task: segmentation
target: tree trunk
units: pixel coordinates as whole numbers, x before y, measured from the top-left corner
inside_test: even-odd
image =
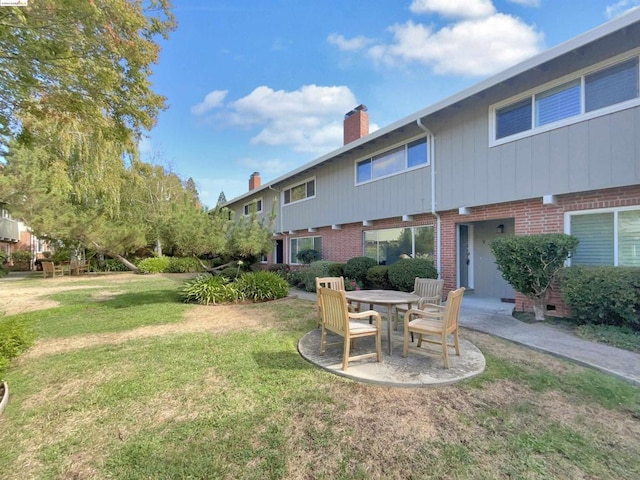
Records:
[[[138,272],[138,267],[131,262],[129,261],[125,258],[118,254],[113,253],[109,253],[109,255],[116,258],[124,265],[130,270],[134,272]]]
[[[158,257],[161,257],[162,255],[162,246],[160,238],[157,238],[156,241],[155,251],[155,255]]]
[[[541,297],[532,297],[533,304],[533,308],[536,321],[545,321],[546,303],[546,295]]]

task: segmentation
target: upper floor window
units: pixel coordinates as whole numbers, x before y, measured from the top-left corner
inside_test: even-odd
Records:
[[[252,213],[261,213],[263,210],[263,203],[261,198],[252,201],[248,203],[243,206],[243,215],[247,216],[251,214]]]
[[[427,142],[426,138],[422,138],[398,147],[393,148],[385,152],[363,160],[359,161],[356,166],[356,183],[362,183],[399,173],[417,167],[428,165],[428,155]]]
[[[610,112],[606,107],[618,108],[627,108],[629,101],[637,100],[633,105],[640,103],[639,66],[638,56],[596,70],[593,69],[571,79],[565,78],[563,82],[530,94],[520,99],[508,101],[492,108],[492,123],[493,127],[492,142],[500,143],[501,138],[508,141],[564,125]]]
[[[311,179],[306,181],[285,190],[284,191],[284,203],[285,205],[306,199],[308,198],[315,197],[315,179]]]

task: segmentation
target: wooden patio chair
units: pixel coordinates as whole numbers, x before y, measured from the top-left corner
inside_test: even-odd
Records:
[[[341,291],[345,291],[344,277],[340,276],[341,277],[317,277],[315,282],[317,298],[318,314],[318,326],[320,326],[322,321],[321,314],[321,309],[319,295],[318,293],[320,288],[329,288],[335,290]],[[357,311],[360,309],[348,302],[350,312],[351,311]]]
[[[409,335],[415,332],[418,336],[417,346],[410,348],[415,351],[426,352],[421,350],[422,342],[441,344],[444,368],[449,368],[448,347],[454,347],[456,355],[460,355],[458,332],[459,313],[465,288],[462,287],[448,293],[446,306],[431,304],[425,304],[422,309],[411,309],[406,312],[404,320],[404,340],[403,357],[407,356],[409,348]],[[453,344],[448,343],[448,335],[453,335]],[[424,336],[436,337],[432,339],[425,339]]]
[[[73,259],[70,262],[69,266],[70,272],[73,275],[79,275],[83,273],[87,273],[88,271],[88,266],[85,261],[81,260]]]
[[[342,370],[346,372],[350,360],[357,360],[375,357],[378,363],[382,361],[381,346],[381,317],[379,313],[373,310],[362,312],[349,312],[348,306],[344,291],[321,287],[318,289],[322,319],[321,327],[322,331],[321,335],[320,354],[324,354],[327,346],[327,331],[343,336],[343,357]],[[375,336],[376,352],[350,356],[352,341],[367,336]],[[367,319],[371,317],[375,318],[375,324],[355,321],[359,319]]]
[[[62,266],[55,265],[53,261],[47,261],[43,260],[41,263],[42,267],[43,275],[44,278],[50,277],[63,276],[64,272]]]
[[[410,292],[420,297],[417,307],[420,310],[424,304],[430,304],[441,305],[444,286],[444,280],[416,277],[414,283],[414,290]],[[410,307],[409,305],[400,305],[395,308],[395,325],[396,331],[400,314],[405,314]]]

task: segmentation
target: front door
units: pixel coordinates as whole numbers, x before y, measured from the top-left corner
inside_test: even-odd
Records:
[[[460,224],[458,227],[459,242],[458,240],[458,271],[459,287],[464,287],[467,289],[473,288],[473,280],[470,267],[471,261],[472,229],[471,225]]]

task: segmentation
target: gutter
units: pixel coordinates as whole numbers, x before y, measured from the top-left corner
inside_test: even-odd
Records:
[[[441,276],[441,218],[436,209],[436,195],[435,158],[436,160],[435,151],[435,135],[422,122],[421,116],[416,121],[417,126],[430,136],[429,149],[429,156],[431,171],[431,213],[436,219],[436,268]]]

